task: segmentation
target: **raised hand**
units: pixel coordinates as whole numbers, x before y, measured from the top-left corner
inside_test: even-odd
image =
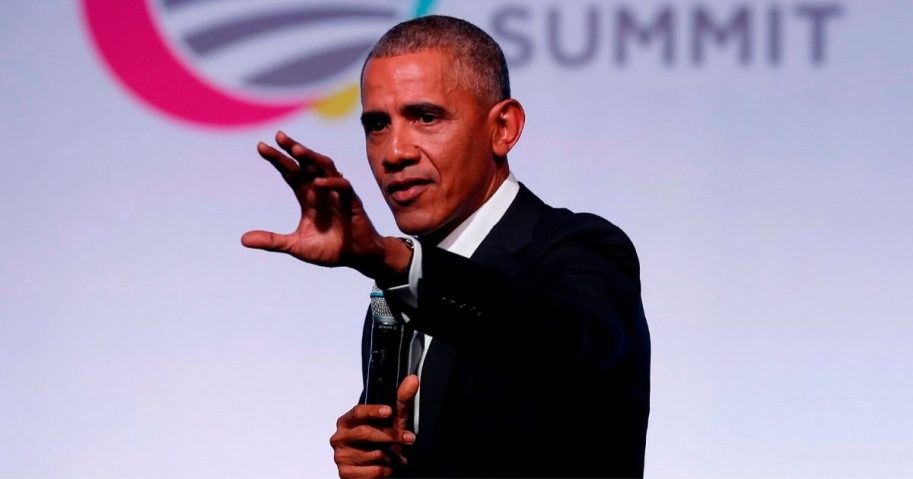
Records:
[[[292,233],[282,234],[261,230],[249,231],[242,236],[242,244],[247,247],[286,253],[308,263],[326,266],[347,266],[352,267],[371,277],[383,276],[392,264],[402,266],[403,246],[393,238],[386,238],[378,234],[348,180],[341,175],[331,159],[307,148],[280,131],[276,135],[276,142],[285,153],[262,142],[257,145],[258,153],[275,167],[292,190],[300,206],[301,215],[297,228]],[[390,248],[398,254],[396,263],[391,263]]]

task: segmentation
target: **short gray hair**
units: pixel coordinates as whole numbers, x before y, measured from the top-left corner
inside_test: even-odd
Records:
[[[380,38],[366,58],[362,71],[363,81],[364,68],[371,59],[389,57],[429,50],[436,50],[450,53],[458,65],[457,71],[461,73],[460,78],[469,89],[474,90],[481,104],[489,106],[510,97],[510,84],[507,63],[502,50],[495,40],[480,28],[464,20],[447,16],[431,15],[408,20],[393,27]]]

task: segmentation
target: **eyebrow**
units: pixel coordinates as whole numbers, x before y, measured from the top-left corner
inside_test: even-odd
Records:
[[[418,103],[408,104],[402,107],[402,112],[405,116],[415,118],[427,114],[432,114],[441,117],[449,117],[449,112],[444,107],[430,102],[420,102]]]

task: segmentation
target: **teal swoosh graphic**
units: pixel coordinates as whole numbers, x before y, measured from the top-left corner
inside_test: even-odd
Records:
[[[415,10],[412,17],[418,17],[422,16],[427,15],[432,8],[436,0],[418,0]]]

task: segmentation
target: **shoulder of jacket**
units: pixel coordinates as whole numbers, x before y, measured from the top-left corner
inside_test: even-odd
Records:
[[[623,243],[631,244],[631,240],[623,230],[608,220],[596,214],[584,212],[573,212],[565,208],[549,208],[544,214],[540,223],[540,229],[547,231],[553,231],[559,233],[555,236],[566,240],[573,238],[601,238],[605,240],[611,239]]]

